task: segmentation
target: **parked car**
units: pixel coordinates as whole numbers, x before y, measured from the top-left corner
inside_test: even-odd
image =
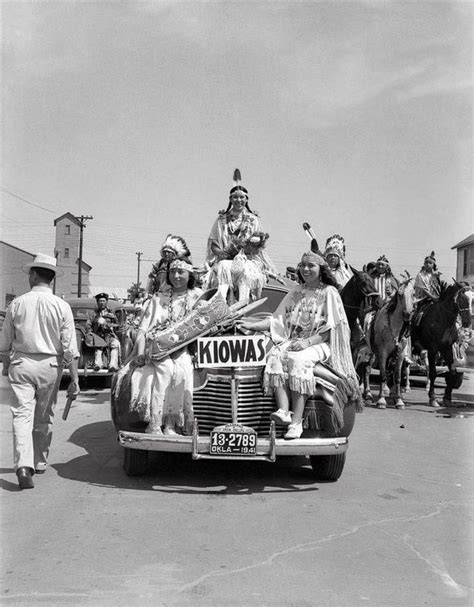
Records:
[[[94,359],[94,348],[88,347],[85,341],[85,329],[88,318],[96,308],[97,304],[95,298],[74,298],[67,300],[72,309],[75,325],[77,342],[80,355],[78,366],[79,375],[86,377],[89,376],[110,376],[113,374],[108,371],[108,353],[106,349],[103,354],[104,360],[104,368],[98,371],[94,371],[93,365]],[[108,300],[108,306],[114,313],[117,318],[118,327],[114,330],[121,345],[121,357],[123,361],[128,356],[132,344],[130,336],[131,322],[131,318],[135,313],[135,307],[129,303],[123,303],[113,300]],[[66,368],[64,374],[70,373]]]
[[[322,480],[337,481],[343,470],[351,432],[355,421],[355,404],[345,406],[343,428],[335,433],[326,402],[317,394],[308,400],[305,412],[308,422],[301,438],[293,440],[283,440],[283,434],[287,431],[270,420],[270,414],[277,408],[273,396],[263,394],[262,381],[266,353],[270,346],[265,335],[244,336],[232,334],[199,338],[196,349],[196,364],[193,401],[195,419],[192,436],[163,436],[144,433],[148,423],[140,420],[136,411],[130,411],[128,389],[122,384],[119,396],[114,393],[114,381],[111,398],[111,415],[120,443],[124,449],[124,469],[127,475],[138,475],[146,472],[150,451],[188,453],[196,460],[206,459],[259,460],[274,462],[279,456],[309,456],[316,477]],[[251,317],[261,317],[274,312],[286,293],[291,282],[284,286],[272,280],[264,289],[262,294],[267,300]]]

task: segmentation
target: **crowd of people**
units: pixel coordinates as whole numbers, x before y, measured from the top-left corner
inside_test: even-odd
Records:
[[[86,325],[86,343],[96,349],[94,369],[102,369],[105,349],[108,353],[106,365],[123,379],[127,374],[131,388],[130,408],[148,425],[146,432],[157,435],[172,436],[191,433],[193,421],[193,359],[186,346],[159,358],[153,355],[160,335],[187,318],[204,293],[214,289],[215,297],[229,305],[258,299],[269,277],[279,277],[265,249],[268,234],[264,232],[257,214],[250,208],[248,191],[241,183],[240,172],[236,170],[227,208],[219,212],[210,232],[205,267],[195,268],[186,241],[180,236],[168,235],[160,251],[161,257],[153,267],[148,280],[146,297],[140,308],[134,347],[130,356],[120,364],[120,344],[114,331],[116,324],[105,293],[96,294],[97,308]],[[243,332],[266,331],[274,344],[268,355],[263,376],[263,391],[274,395],[277,407],[271,419],[286,427],[285,439],[297,439],[302,435],[305,401],[318,388],[334,391],[335,384],[343,385],[345,398],[360,401],[359,384],[351,353],[349,328],[340,292],[354,274],[347,262],[344,237],[336,234],[327,239],[324,252],[315,246],[303,255],[294,273],[295,280],[275,312],[263,321],[240,320],[237,327]],[[10,356],[9,377],[17,401],[12,405],[15,467],[21,489],[33,487],[33,475],[45,471],[51,436],[52,421],[63,364],[69,365],[71,376],[68,395],[74,399],[79,392],[77,365],[78,354],[71,310],[68,304],[51,293],[50,284],[59,271],[54,258],[39,254],[25,269],[29,274],[31,291],[15,299],[7,310],[0,345],[0,351]],[[415,281],[418,311],[439,297],[440,285],[435,256],[427,255]],[[381,303],[391,297],[400,287],[384,254],[364,268],[372,277]],[[328,372],[337,382],[328,380]]]

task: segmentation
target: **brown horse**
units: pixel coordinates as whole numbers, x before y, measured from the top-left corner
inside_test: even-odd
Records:
[[[387,365],[393,375],[393,381],[392,394],[396,408],[403,409],[405,405],[401,396],[401,377],[402,367],[408,340],[405,329],[413,313],[414,301],[413,279],[409,278],[401,283],[397,291],[376,313],[370,331],[370,344],[373,355],[367,364],[364,375],[364,397],[366,401],[374,401],[370,389],[370,373],[372,365],[377,360],[380,373],[380,386],[377,407],[381,409],[386,408],[387,404],[385,396],[389,391],[387,384]]]
[[[419,342],[428,353],[429,373],[429,404],[434,407],[440,406],[435,396],[436,362],[436,357],[439,352],[448,368],[446,376],[446,386],[443,401],[444,406],[450,406],[452,390],[460,387],[463,379],[463,373],[457,371],[453,364],[453,344],[458,340],[458,329],[456,325],[457,318],[460,317],[463,328],[471,329],[471,310],[470,299],[467,293],[470,288],[456,281],[448,286],[443,282],[439,301],[429,305],[423,313],[418,327],[412,327],[412,343]]]

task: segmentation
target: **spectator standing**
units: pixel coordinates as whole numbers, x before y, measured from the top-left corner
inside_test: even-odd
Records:
[[[52,293],[50,285],[55,276],[60,275],[54,257],[39,253],[30,264],[24,265],[23,270],[29,273],[30,291],[14,299],[7,310],[0,339],[0,353],[9,354],[8,376],[16,400],[11,406],[13,422],[14,465],[20,489],[34,488],[33,474],[45,472],[52,436],[52,426],[55,406],[64,363],[70,368],[71,380],[68,390],[68,397],[76,398],[79,392],[77,365],[78,354],[72,311],[69,304]]]

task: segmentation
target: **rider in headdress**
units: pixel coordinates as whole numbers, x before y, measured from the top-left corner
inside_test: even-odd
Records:
[[[344,239],[341,235],[336,234],[327,239],[324,256],[332,274],[336,281],[339,291],[342,289],[352,276],[353,274],[350,268],[345,261],[345,253],[346,251]]]
[[[264,247],[269,235],[261,231],[260,222],[256,213],[250,209],[248,191],[240,182],[241,178],[240,172],[237,168],[234,172],[234,185],[230,191],[229,203],[226,209],[220,211],[211,231],[208,241],[207,262],[212,269],[222,295],[226,297],[229,290],[233,292],[234,288],[238,289],[239,300],[247,298],[250,294],[259,296],[259,293],[265,284],[269,273],[275,274],[275,270],[271,261],[264,251]]]
[[[416,276],[414,285],[415,295],[419,302],[425,301],[431,303],[439,299],[440,291],[440,282],[436,264],[435,252],[433,250],[431,254],[426,256],[422,267],[420,271]]]
[[[178,257],[182,258],[190,256],[190,251],[184,239],[180,236],[168,234],[160,250],[161,257],[159,261],[153,264],[151,273],[149,274],[147,288],[147,294],[152,295],[164,288],[168,290],[169,286],[166,279],[170,263]]]
[[[377,259],[375,267],[370,273],[374,280],[376,289],[378,291],[380,299],[384,301],[392,296],[397,291],[399,284],[392,273],[389,262],[385,255],[382,255]]]
[[[441,287],[436,262],[435,253],[433,250],[431,254],[426,256],[422,267],[415,279],[414,288],[414,293],[417,300],[416,307],[413,317],[411,331],[412,342],[416,352],[422,352],[422,358],[426,359],[426,355],[419,342],[419,327],[424,313],[428,307],[439,299]]]

